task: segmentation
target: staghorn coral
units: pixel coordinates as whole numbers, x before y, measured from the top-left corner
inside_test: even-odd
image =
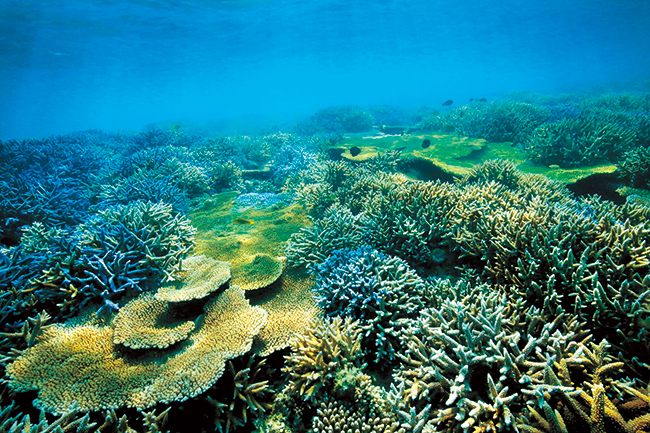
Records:
[[[318,302],[328,316],[338,316],[360,321],[360,325],[363,329],[364,344],[375,356],[373,361],[385,367],[393,361],[400,350],[399,335],[402,321],[416,315],[423,305],[422,294],[424,290],[424,281],[401,259],[389,256],[365,246],[354,250],[346,249],[333,251],[326,261],[318,267],[317,284],[314,290],[317,296]]]
[[[71,315],[91,299],[101,298],[108,307],[115,308],[115,302],[120,297],[154,287],[162,280],[169,278],[187,252],[193,247],[195,230],[186,217],[172,214],[171,206],[163,203],[135,202],[128,205],[120,205],[106,209],[79,226],[72,233],[62,232],[47,240],[49,247],[47,254],[41,254],[38,263],[41,275],[31,280],[25,290],[34,291],[40,299],[56,301],[60,309],[56,314]]]
[[[266,312],[259,307],[251,307],[240,288],[232,287],[205,303],[203,314],[190,338],[166,350],[155,350],[133,353],[120,350],[113,341],[113,328],[97,324],[79,324],[57,325],[47,329],[32,347],[27,349],[6,368],[9,386],[16,391],[39,390],[39,396],[35,403],[41,409],[58,414],[69,409],[76,403],[81,411],[93,411],[123,407],[147,408],[162,403],[187,400],[209,389],[224,372],[226,361],[250,351],[253,338],[266,323]]]
[[[616,163],[619,173],[619,175],[631,185],[640,188],[650,189],[649,183],[650,181],[650,147],[639,147],[627,151],[622,155],[622,159]]]
[[[382,194],[375,194],[364,207],[364,212],[361,216],[361,229],[363,242],[388,254],[397,256],[415,266],[429,267],[441,264],[451,252],[447,236],[451,222],[449,218],[454,205],[458,200],[458,191],[451,185],[437,181],[437,182],[421,182],[407,183],[389,189]]]
[[[581,118],[579,119],[565,119],[541,126],[533,132],[524,145],[525,150],[533,161],[543,165],[550,165],[555,164],[565,168],[571,168],[592,165],[603,159],[613,161],[621,155],[630,145],[634,140],[635,136],[634,132],[615,123],[608,123],[596,118]]]
[[[314,278],[297,269],[288,269],[283,272],[278,281],[262,291],[247,294],[251,304],[263,308],[268,314],[267,323],[254,338],[253,352],[261,356],[267,356],[274,352],[289,346],[293,337],[297,334],[301,333],[310,325],[318,323],[322,320],[322,311],[318,306],[312,290],[314,285]]]
[[[562,376],[567,363],[577,371],[586,364],[579,359],[590,339],[574,318],[558,316],[552,322],[545,321],[537,309],[523,309],[521,300],[516,303],[486,286],[477,286],[460,299],[449,298],[440,300],[440,307],[424,310],[421,319],[413,322],[413,327],[405,334],[406,352],[400,355],[404,363],[394,376],[397,385],[393,392],[402,398],[400,405],[413,408],[416,414],[430,404],[428,419],[421,422],[431,431],[484,431],[505,432],[514,430],[515,418],[530,395],[540,392],[553,392],[560,389],[573,393],[577,388],[573,385],[549,383],[549,376]]]
[[[104,209],[119,205],[127,205],[132,202],[138,201],[163,202],[171,205],[173,213],[186,213],[188,209],[189,205],[188,197],[176,184],[171,178],[166,178],[154,179],[145,175],[140,175],[118,180],[114,183],[101,185],[101,189],[97,196],[100,202],[97,206],[100,209]]]
[[[525,199],[531,199],[537,196],[542,197],[551,202],[566,202],[570,200],[570,193],[566,186],[560,182],[552,180],[542,175],[521,172],[517,167],[514,162],[504,159],[495,159],[486,161],[471,168],[468,173],[458,180],[458,185],[465,187],[471,184],[479,184],[493,181],[506,187],[510,190],[514,191],[521,197]]]
[[[232,279],[231,283],[240,287],[245,291],[254,290],[266,287],[270,285],[278,279],[282,273],[283,267],[282,261],[267,254],[262,253],[255,255],[251,262],[232,268]]]
[[[355,216],[348,208],[341,206],[332,206],[325,213],[322,219],[316,220],[311,227],[304,228],[292,235],[286,249],[287,267],[305,267],[313,272],[317,265],[325,261],[332,251],[347,247],[355,247],[361,245],[362,231],[359,222],[361,216]]]
[[[213,419],[215,431],[228,433],[234,429],[247,426],[261,418],[273,408],[273,396],[276,389],[269,382],[273,374],[273,369],[268,366],[265,359],[258,359],[254,356],[249,356],[247,361],[241,358],[228,362],[228,370],[206,394],[206,400],[214,411]]]
[[[329,395],[322,398],[312,422],[313,426],[310,431],[317,433],[354,432],[367,433],[405,433],[409,430],[402,425],[395,413],[391,413],[387,403],[383,398],[379,402],[370,400],[370,405],[367,397],[362,390],[356,392],[355,398],[351,401],[341,400]]]
[[[17,409],[14,402],[4,407],[0,406],[0,432],[5,433],[60,433],[64,432],[77,433],[89,433],[103,430],[96,430],[97,423],[92,423],[88,414],[80,416],[78,408],[73,408],[52,422],[48,422],[44,412],[41,412],[37,423],[33,422],[28,415],[23,415],[22,413],[12,414]]]
[[[485,275],[490,281],[551,312],[561,309],[574,312],[600,329],[618,328],[625,333],[632,334],[642,331],[638,325],[650,307],[646,298],[650,288],[650,246],[647,241],[650,228],[646,222],[634,223],[636,212],[633,205],[617,206],[592,198],[588,199],[551,203],[538,196],[528,200],[511,196],[511,191],[493,189],[504,204],[501,208],[486,207],[473,200],[474,193],[466,195],[467,201],[458,207],[459,223],[453,236],[462,256],[483,261]],[[481,196],[485,199],[486,185]]]
[[[180,269],[176,275],[176,281],[165,284],[159,287],[155,295],[155,299],[174,303],[187,301],[204,298],[216,291],[223,285],[230,280],[230,263],[216,260],[202,255],[192,256],[182,260]]]
[[[562,360],[560,372],[557,376],[548,370],[545,378],[546,386],[542,389],[536,389],[527,393],[532,398],[528,402],[523,414],[517,417],[517,426],[521,431],[533,433],[578,431],[607,432],[611,431],[633,433],[646,431],[650,423],[650,401],[645,393],[636,390],[622,380],[608,377],[617,374],[625,363],[617,362],[607,354],[609,345],[603,340],[599,345],[591,343],[589,347],[583,346],[581,351],[568,360]],[[572,377],[587,376],[581,387],[576,387]],[[629,399],[630,394],[636,398]]]
[[[113,321],[114,333],[113,342],[134,349],[165,348],[180,341],[185,340],[195,327],[195,322],[180,319],[176,317],[169,301],[159,299],[151,293],[144,293],[121,308]]]
[[[326,392],[334,386],[334,379],[337,373],[347,367],[352,368],[363,368],[361,341],[361,335],[362,329],[357,321],[336,317],[332,319],[327,319],[322,323],[313,324],[305,329],[304,333],[298,335],[291,341],[291,354],[285,357],[287,365],[282,369],[288,380],[287,388],[288,392],[299,396],[304,400],[316,400],[321,393]]]

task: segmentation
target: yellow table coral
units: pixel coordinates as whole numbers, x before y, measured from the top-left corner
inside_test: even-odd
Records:
[[[113,327],[78,324],[54,325],[39,336],[36,344],[25,351],[6,369],[9,386],[16,391],[38,390],[37,406],[51,413],[64,413],[76,404],[81,411],[94,411],[124,407],[148,408],[160,403],[187,400],[209,389],[224,372],[226,361],[246,353],[251,349],[253,338],[267,322],[267,313],[261,307],[252,307],[245,298],[243,290],[237,287],[232,287],[206,302],[203,314],[190,338],[178,345],[163,350],[155,349],[134,353],[119,348],[114,342]]]

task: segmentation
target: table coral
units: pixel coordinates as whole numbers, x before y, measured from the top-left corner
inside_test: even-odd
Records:
[[[276,351],[289,346],[292,338],[297,334],[302,333],[309,326],[322,321],[322,309],[318,307],[315,297],[312,291],[315,283],[314,278],[296,269],[289,269],[284,271],[279,280],[259,293],[246,293],[252,305],[259,306],[269,313],[267,323],[254,338],[253,351],[261,356],[267,356]]]
[[[23,352],[15,361],[7,366],[8,384],[15,391],[39,390],[39,397],[34,403],[48,412],[61,413],[70,409],[76,403],[81,411],[93,411],[123,407],[147,408],[162,403],[187,400],[207,390],[223,374],[227,360],[242,355],[250,350],[254,336],[266,323],[267,313],[259,307],[251,307],[240,288],[232,287],[205,303],[204,312],[190,338],[179,345],[165,350],[156,349],[133,353],[120,350],[113,341],[114,333],[112,327],[87,324],[56,325],[47,329],[38,339],[37,343]]]
[[[267,254],[261,253],[256,255],[251,262],[244,264],[232,269],[233,276],[231,283],[238,286],[246,291],[260,289],[268,286],[277,280],[282,273],[283,267],[282,261]]]
[[[133,349],[164,348],[183,340],[194,330],[196,324],[192,321],[182,320],[176,318],[172,306],[169,301],[157,299],[152,293],[144,293],[121,308],[113,321],[114,331],[113,340],[115,344],[120,344]]]
[[[155,296],[156,299],[171,302],[181,302],[204,298],[216,291],[223,285],[230,280],[231,276],[230,271],[230,263],[216,260],[202,255],[188,257],[181,262],[181,268],[177,273],[175,277],[176,281],[164,284],[158,290]]]

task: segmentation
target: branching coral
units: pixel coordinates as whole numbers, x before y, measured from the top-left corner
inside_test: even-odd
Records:
[[[410,317],[414,317],[423,305],[422,296],[424,289],[424,282],[403,260],[383,254],[367,246],[354,250],[335,250],[325,262],[318,267],[316,293],[320,305],[328,315],[359,320],[363,328],[364,346],[369,346],[375,355],[374,361],[383,364],[392,362],[400,348],[399,333],[401,322]]]
[[[464,106],[450,111],[442,115],[434,114],[426,118],[419,124],[419,128],[427,130],[454,132],[459,135],[481,138],[494,142],[502,142],[507,141],[515,143],[521,143],[537,127],[547,120],[551,113],[545,108],[526,103],[516,102],[502,102],[487,104],[477,103]]]
[[[42,411],[37,423],[33,423],[29,416],[21,413],[13,414],[16,410],[15,404],[13,402],[9,405],[4,407],[0,407],[0,431],[10,433],[18,432],[27,433],[43,433],[58,432],[81,433],[89,433],[102,430],[96,430],[97,424],[91,422],[88,414],[81,416],[77,408],[73,408],[52,422],[49,422]]]
[[[332,251],[348,247],[354,247],[361,244],[362,232],[359,222],[360,216],[352,214],[350,210],[341,206],[333,206],[326,211],[323,218],[315,221],[312,227],[304,228],[292,236],[286,249],[287,265],[291,267],[300,267],[304,266],[313,271],[317,265],[325,261]]]
[[[429,266],[442,263],[450,252],[450,248],[447,238],[450,222],[449,218],[458,193],[451,185],[439,182],[426,183],[418,182],[405,184],[391,189],[382,194],[375,195],[365,206],[361,219],[363,241],[377,249],[399,257],[417,266]]]
[[[266,363],[266,359],[257,359],[253,356],[249,356],[247,362],[240,358],[234,361],[228,361],[228,370],[207,393],[206,399],[214,410],[214,423],[215,431],[228,433],[234,429],[249,425],[255,420],[261,417],[273,407],[273,396],[275,389],[269,382],[273,371]]]
[[[613,326],[633,333],[639,331],[638,320],[643,320],[650,306],[646,298],[650,288],[650,246],[647,241],[650,230],[646,223],[632,224],[629,219],[619,219],[616,214],[633,213],[630,205],[621,209],[596,199],[590,199],[559,203],[550,203],[538,197],[521,203],[509,199],[501,209],[480,207],[471,204],[470,209],[481,210],[472,221],[466,216],[453,235],[463,255],[485,260],[485,273],[492,282],[504,287],[535,304],[553,311],[558,308],[573,312],[605,329]],[[508,195],[503,191],[500,195],[505,200]]]
[[[590,165],[603,160],[613,161],[623,153],[630,145],[634,141],[635,135],[633,131],[624,128],[614,123],[604,123],[594,119],[584,119],[567,119],[541,126],[536,129],[525,144],[525,149],[532,159],[541,164],[547,165],[556,164],[562,167],[577,167]]]
[[[92,298],[101,298],[108,306],[115,307],[116,299],[130,292],[135,293],[156,285],[165,278],[169,278],[187,252],[193,247],[195,230],[186,217],[172,214],[172,206],[161,203],[135,202],[128,205],[120,205],[105,210],[78,227],[73,233],[63,232],[51,233],[36,227],[30,234],[30,238],[38,237],[46,240],[37,241],[50,247],[46,253],[38,251],[39,276],[32,279],[24,290],[36,292],[41,301],[56,301],[62,309],[62,314],[69,314]]]
[[[361,368],[363,364],[363,352],[361,346],[361,335],[362,329],[358,322],[337,317],[332,319],[326,319],[324,323],[316,323],[306,329],[304,333],[298,334],[291,344],[292,353],[286,357],[286,366],[282,369],[289,381],[287,386],[290,393],[297,394],[305,400],[314,400],[323,392],[333,387],[336,374],[347,367]]]
[[[621,176],[633,186],[640,188],[645,188],[650,189],[650,147],[640,147],[626,151],[622,156],[622,160],[617,163],[617,166]]]
[[[414,405],[416,412],[427,405],[431,405],[427,424],[438,429],[453,431],[512,431],[515,427],[515,417],[530,398],[561,393],[576,396],[587,384],[582,377],[578,383],[570,381],[569,371],[576,373],[586,368],[594,372],[617,369],[621,364],[609,365],[611,358],[596,362],[588,356],[590,338],[577,321],[569,316],[559,316],[547,323],[540,314],[540,310],[522,308],[522,303],[514,304],[504,295],[490,292],[490,287],[476,287],[471,296],[460,299],[449,298],[442,301],[440,307],[424,310],[420,321],[416,322],[406,337],[407,351],[402,357],[404,363],[395,376],[404,405]]]

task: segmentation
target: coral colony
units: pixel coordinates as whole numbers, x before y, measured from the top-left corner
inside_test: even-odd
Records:
[[[415,432],[650,432],[650,99],[649,95],[545,96],[514,94],[498,102],[477,101],[413,113],[385,106],[371,107],[341,106],[322,109],[289,130],[271,135],[209,138],[184,132],[181,127],[129,135],[87,131],[39,140],[0,142],[0,324],[3,379],[0,431],[141,432],[185,431],[190,418],[197,432]]]

